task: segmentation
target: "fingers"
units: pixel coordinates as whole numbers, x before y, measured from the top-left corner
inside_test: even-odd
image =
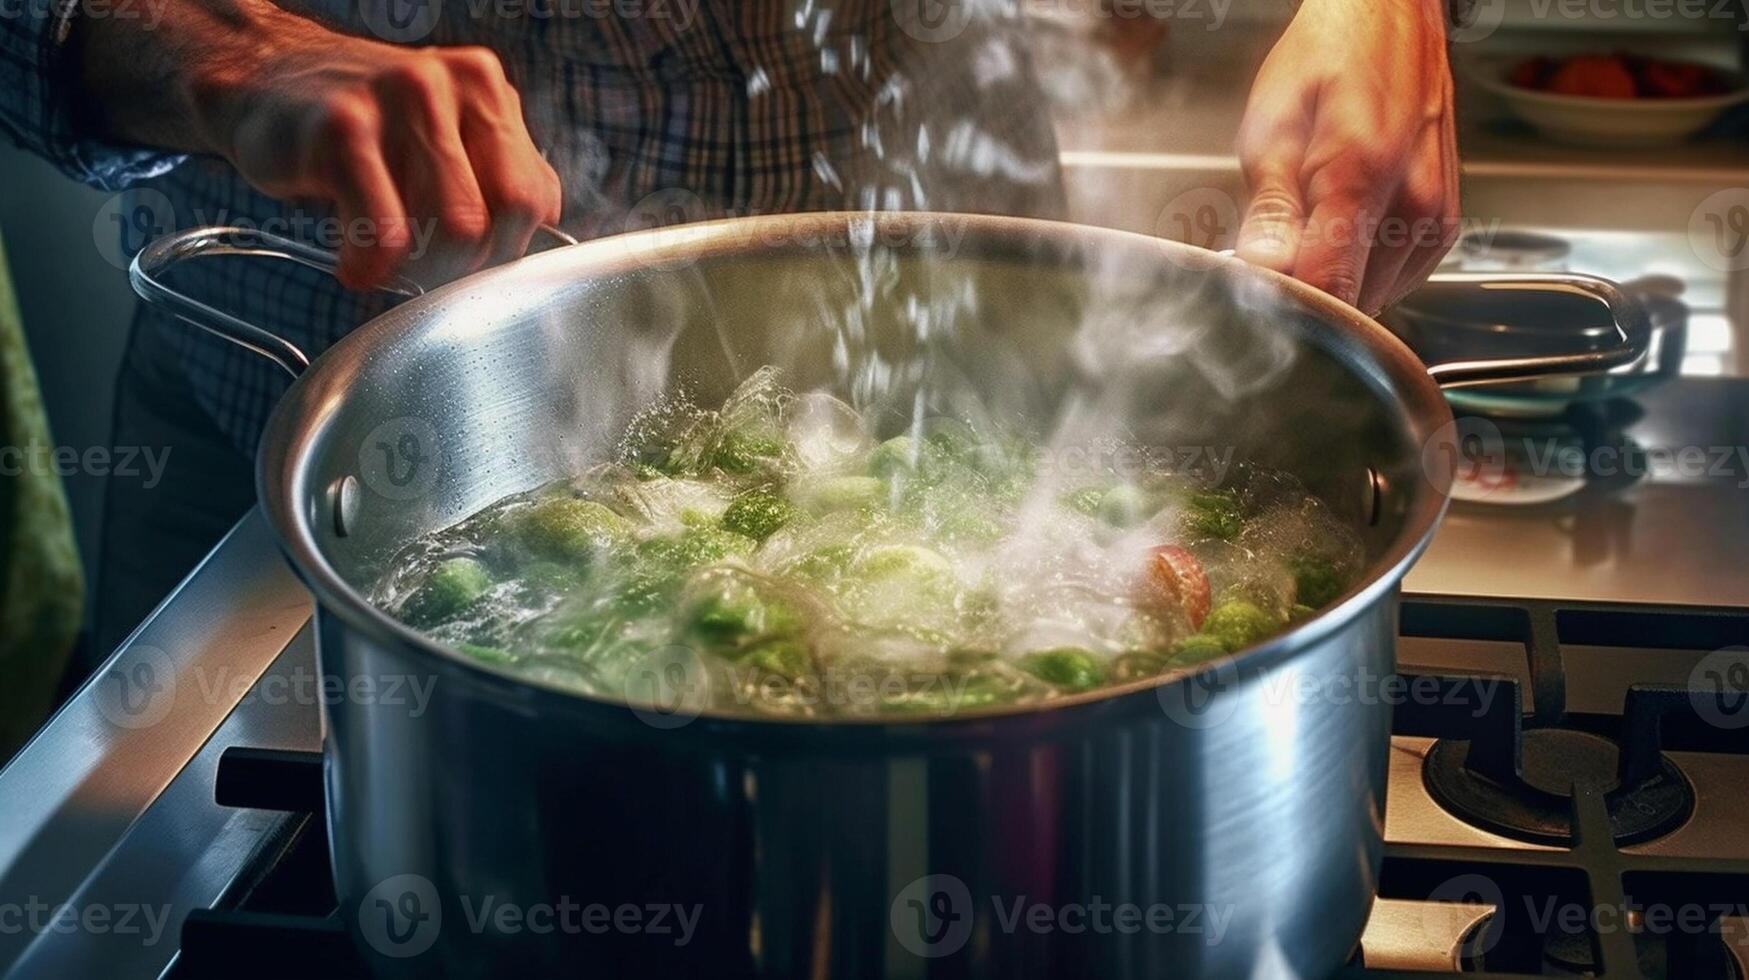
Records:
[[[496,57],[487,52],[477,56],[466,50],[458,54],[455,70],[463,85],[490,95],[464,105],[461,123],[461,136],[486,205],[492,217],[492,235],[486,263],[493,264],[521,257],[526,251],[538,225],[558,223],[563,200],[558,175],[536,149],[524,126],[519,95],[506,79]]]
[[[398,190],[379,149],[379,116],[366,100],[338,98],[326,106],[318,122],[319,135],[332,154],[318,185],[332,198],[344,229],[373,229],[372,235],[343,234],[337,276],[347,288],[364,289],[385,282],[410,251],[412,238],[408,219]]]
[[[1308,216],[1301,180],[1309,134],[1305,127],[1310,116],[1295,106],[1274,105],[1261,86],[1246,109],[1240,137],[1240,157],[1251,198],[1236,241],[1236,252],[1243,260],[1284,273],[1293,271],[1301,245],[1301,232]]]
[[[491,217],[459,133],[457,87],[443,64],[435,59],[417,59],[380,75],[378,85],[384,104],[399,109],[399,124],[385,135],[385,154],[410,214],[428,222],[425,246],[403,272],[423,284],[437,284],[475,270],[486,260],[491,231]]]
[[[1351,305],[1357,303],[1373,244],[1370,229],[1377,227],[1378,207],[1370,200],[1348,195],[1324,196],[1314,207],[1292,272],[1293,276]]]
[[[1380,226],[1362,290],[1360,308],[1372,314],[1382,311],[1419,287],[1438,265],[1457,238],[1460,228],[1457,162],[1450,134],[1441,126],[1427,129],[1415,154],[1390,215]]]
[[[375,288],[399,273],[429,287],[524,253],[538,224],[558,221],[562,201],[558,177],[537,151],[522,118],[520,101],[495,54],[484,48],[399,49],[361,42],[340,41],[317,62],[300,66],[246,131],[256,135],[233,161],[259,187],[279,198],[310,197],[334,206],[342,223],[338,276],[351,289]],[[300,144],[289,148],[262,137],[292,117],[301,121],[289,136]]]

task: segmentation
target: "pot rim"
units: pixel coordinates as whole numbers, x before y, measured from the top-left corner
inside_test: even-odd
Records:
[[[374,353],[388,346],[426,311],[440,307],[450,295],[560,262],[573,274],[608,275],[693,258],[758,250],[762,243],[819,241],[832,234],[841,238],[861,222],[884,233],[914,234],[951,223],[992,241],[1049,238],[1155,250],[1162,261],[1203,268],[1226,267],[1266,282],[1353,342],[1372,362],[1365,371],[1370,388],[1403,411],[1411,443],[1425,447],[1454,417],[1428,369],[1400,339],[1358,309],[1289,276],[1185,243],[1121,230],[1046,219],[938,212],[840,212],[826,211],[721,219],[610,236],[540,253],[463,278],[398,306],[355,329],[317,358],[278,402],[260,439],[257,478],[259,501],[291,566],[317,599],[317,616],[327,612],[374,642],[410,650],[433,667],[514,697],[555,698],[554,707],[607,713],[604,721],[633,719],[637,711],[630,702],[531,679],[456,651],[386,614],[351,587],[320,552],[302,501],[310,494],[308,464],[340,399]],[[1397,537],[1344,594],[1318,614],[1265,642],[1189,668],[1028,705],[1010,705],[917,717],[887,715],[796,718],[711,709],[699,711],[695,720],[720,733],[726,729],[813,731],[940,728],[1047,716],[1166,688],[1207,672],[1241,678],[1276,667],[1352,621],[1393,591],[1428,544],[1449,503],[1453,464],[1447,454],[1423,453],[1428,487],[1414,494]]]

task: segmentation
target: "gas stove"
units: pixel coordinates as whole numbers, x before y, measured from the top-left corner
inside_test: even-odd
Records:
[[[1400,980],[1444,973],[1484,977],[1603,976],[1633,980],[1749,980],[1749,647],[1749,584],[1735,547],[1749,538],[1749,472],[1677,473],[1650,467],[1633,478],[1585,479],[1553,500],[1462,500],[1406,584],[1381,886],[1364,937],[1340,980]],[[236,975],[361,976],[345,927],[354,910],[336,908],[321,814],[320,702],[331,695],[315,665],[308,597],[281,561],[259,514],[240,525],[0,776],[0,961],[8,976],[201,978]],[[1749,443],[1749,381],[1684,379],[1610,406],[1610,438],[1653,450]],[[1564,418],[1585,439],[1586,417]]]

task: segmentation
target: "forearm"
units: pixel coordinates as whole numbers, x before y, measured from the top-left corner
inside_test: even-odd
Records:
[[[100,138],[182,152],[226,154],[228,135],[214,124],[215,109],[224,102],[223,93],[252,71],[258,71],[278,47],[324,30],[319,25],[285,11],[266,0],[179,0],[165,4],[161,21],[107,17],[76,18],[68,43],[76,63],[74,102],[83,129]]]

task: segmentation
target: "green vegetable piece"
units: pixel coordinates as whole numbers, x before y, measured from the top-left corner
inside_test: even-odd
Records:
[[[745,658],[745,662],[760,670],[792,680],[798,680],[812,673],[812,657],[806,643],[796,638],[782,637],[761,642],[750,650]]]
[[[1194,532],[1225,541],[1231,541],[1239,535],[1243,524],[1242,510],[1236,496],[1228,490],[1198,492],[1190,498],[1189,526]]]
[[[1068,508],[1089,517],[1099,517],[1101,506],[1107,493],[1107,489],[1100,487],[1084,487],[1068,493],[1061,502]]]
[[[798,503],[807,510],[817,513],[823,513],[879,506],[887,495],[887,486],[878,477],[852,476],[839,476],[806,481],[794,486],[792,493]]]
[[[1106,668],[1091,652],[1076,648],[1059,648],[1027,655],[1018,662],[1021,669],[1053,685],[1075,691],[1084,691],[1100,686],[1106,679]]]
[[[602,503],[566,496],[554,496],[539,501],[513,516],[515,534],[524,547],[538,556],[558,561],[588,562],[630,532],[626,520]]]
[[[912,545],[885,545],[871,550],[856,562],[852,570],[855,574],[871,579],[889,579],[903,576],[923,580],[952,579],[953,567],[944,556],[930,549]]]
[[[914,471],[922,461],[920,457],[917,443],[908,436],[896,436],[881,443],[870,456],[868,465],[870,473],[878,478],[887,479]]]
[[[969,505],[948,508],[940,515],[935,528],[941,536],[949,541],[966,542],[978,545],[992,544],[1002,537],[1002,526],[984,509]]]
[[[1023,688],[1012,683],[1004,683],[999,677],[984,673],[938,675],[901,693],[884,696],[881,701],[882,710],[888,713],[942,716],[996,706],[1014,701]]]
[[[1189,666],[1218,658],[1230,652],[1226,644],[1214,636],[1196,635],[1178,641],[1173,647],[1169,658],[1170,666]]]
[[[1288,621],[1290,625],[1300,623],[1308,620],[1318,615],[1318,610],[1309,606],[1296,603],[1289,611]]]
[[[446,560],[433,569],[419,587],[406,601],[403,607],[403,618],[412,625],[425,628],[450,620],[461,614],[492,587],[491,575],[480,563],[470,558],[458,557]]]
[[[761,542],[793,519],[797,509],[786,500],[764,490],[758,490],[742,495],[734,500],[723,514],[721,521],[723,527],[730,531]]]
[[[508,652],[500,648],[470,643],[464,643],[459,646],[461,651],[469,656],[481,661],[494,664],[514,664],[516,658]]]
[[[1211,611],[1202,626],[1201,634],[1220,642],[1227,652],[1234,652],[1257,643],[1275,633],[1283,624],[1278,618],[1248,599],[1226,599]]]
[[[709,593],[692,604],[685,615],[687,634],[713,652],[733,658],[744,652],[747,645],[759,640],[789,636],[799,633],[804,625],[801,614],[789,603],[761,598],[752,588],[742,585],[732,585]]]
[[[738,555],[751,552],[757,544],[749,538],[715,526],[687,527],[677,534],[647,539],[638,543],[618,590],[619,604],[625,613],[640,615],[656,609],[670,599],[692,570]]]
[[[1326,606],[1340,596],[1347,587],[1346,581],[1329,560],[1317,556],[1303,555],[1296,557],[1289,562],[1296,586],[1296,604],[1316,609]]]
[[[836,544],[816,549],[794,562],[787,570],[796,576],[818,583],[828,581],[846,573],[855,557],[855,549],[850,544]]]
[[[774,437],[735,430],[731,430],[724,434],[712,455],[711,462],[726,473],[743,475],[755,472],[765,464],[781,459],[786,448],[782,441]]]
[[[1131,484],[1120,484],[1104,494],[1097,507],[1097,516],[1105,523],[1115,528],[1123,529],[1136,526],[1154,512],[1147,495]]]

